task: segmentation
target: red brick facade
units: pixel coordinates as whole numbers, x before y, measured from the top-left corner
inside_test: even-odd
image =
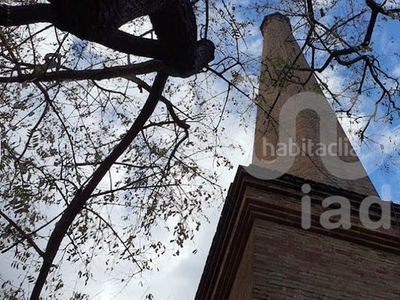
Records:
[[[252,298],[247,299],[382,299],[400,299],[400,255],[389,253],[380,249],[375,249],[348,241],[330,237],[306,230],[298,229],[287,226],[276,226],[274,222],[255,220],[253,230],[254,249],[253,266],[254,277]]]
[[[392,220],[390,229],[367,230],[359,221],[359,206],[365,197],[360,194],[309,181],[289,175],[285,175],[278,179],[265,181],[254,178],[241,166],[229,192],[196,296],[196,300],[304,299],[372,299],[400,299],[400,232],[394,212],[400,217],[400,206],[392,204]],[[351,200],[352,227],[348,230],[342,229],[327,230],[319,224],[319,217],[324,210],[321,205],[321,201],[330,195],[339,195]],[[301,199],[304,195],[301,191],[301,187],[304,183],[311,184],[312,190],[309,194],[312,200],[312,226],[308,231],[301,228]],[[380,215],[380,208],[372,207],[370,213],[371,219]]]

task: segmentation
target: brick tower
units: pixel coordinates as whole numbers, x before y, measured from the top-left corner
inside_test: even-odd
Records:
[[[400,207],[392,203],[380,201],[374,188],[321,90],[293,36],[289,20],[283,15],[275,14],[266,17],[261,27],[264,38],[263,59],[260,81],[253,160],[252,166],[239,168],[228,194],[207,260],[195,300],[310,299],[400,299],[400,235],[398,220],[400,216]]]

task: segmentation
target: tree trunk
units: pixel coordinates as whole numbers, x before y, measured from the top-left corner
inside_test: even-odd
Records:
[[[26,24],[30,24],[44,22],[53,23],[54,19],[54,15],[50,4],[40,4],[21,6],[15,6],[1,5],[0,3],[0,25],[5,26],[18,26]]]

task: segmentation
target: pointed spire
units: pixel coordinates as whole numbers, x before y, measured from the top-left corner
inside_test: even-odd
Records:
[[[253,165],[283,172],[307,179],[367,195],[377,195],[375,190],[336,117],[323,94],[292,33],[292,29],[288,18],[278,13],[267,16],[262,23],[261,29],[264,37],[263,60],[260,79],[259,94],[257,101],[259,106],[257,115],[253,159]]]

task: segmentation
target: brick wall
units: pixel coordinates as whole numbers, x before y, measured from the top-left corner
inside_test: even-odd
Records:
[[[239,300],[252,299],[253,286],[254,270],[253,271],[254,263],[254,245],[253,240],[254,234],[251,232],[247,242],[247,244],[242,256],[232,288],[232,291],[229,295],[229,300]]]
[[[254,272],[253,298],[246,299],[368,299],[374,300],[385,299],[400,299],[400,256],[320,234],[297,228],[256,219],[253,226],[254,238],[254,256],[253,260]]]
[[[400,230],[394,212],[400,217],[400,205],[392,204],[391,228],[387,229],[381,228],[373,230],[364,227],[359,218],[359,208],[365,196],[352,192],[309,181],[288,174],[274,180],[261,180],[253,177],[240,167],[234,182],[231,186],[210,251],[195,300],[254,300],[269,299],[273,300],[286,299],[337,299],[366,300],[400,299]],[[349,199],[351,206],[351,229],[326,229],[319,223],[319,216],[325,211],[333,208],[323,208],[321,202],[331,195],[338,195]],[[312,200],[310,230],[301,229],[301,202],[304,195],[301,190],[304,183],[312,185],[312,191],[308,194]],[[380,218],[380,209],[373,206],[370,210],[370,218]]]

